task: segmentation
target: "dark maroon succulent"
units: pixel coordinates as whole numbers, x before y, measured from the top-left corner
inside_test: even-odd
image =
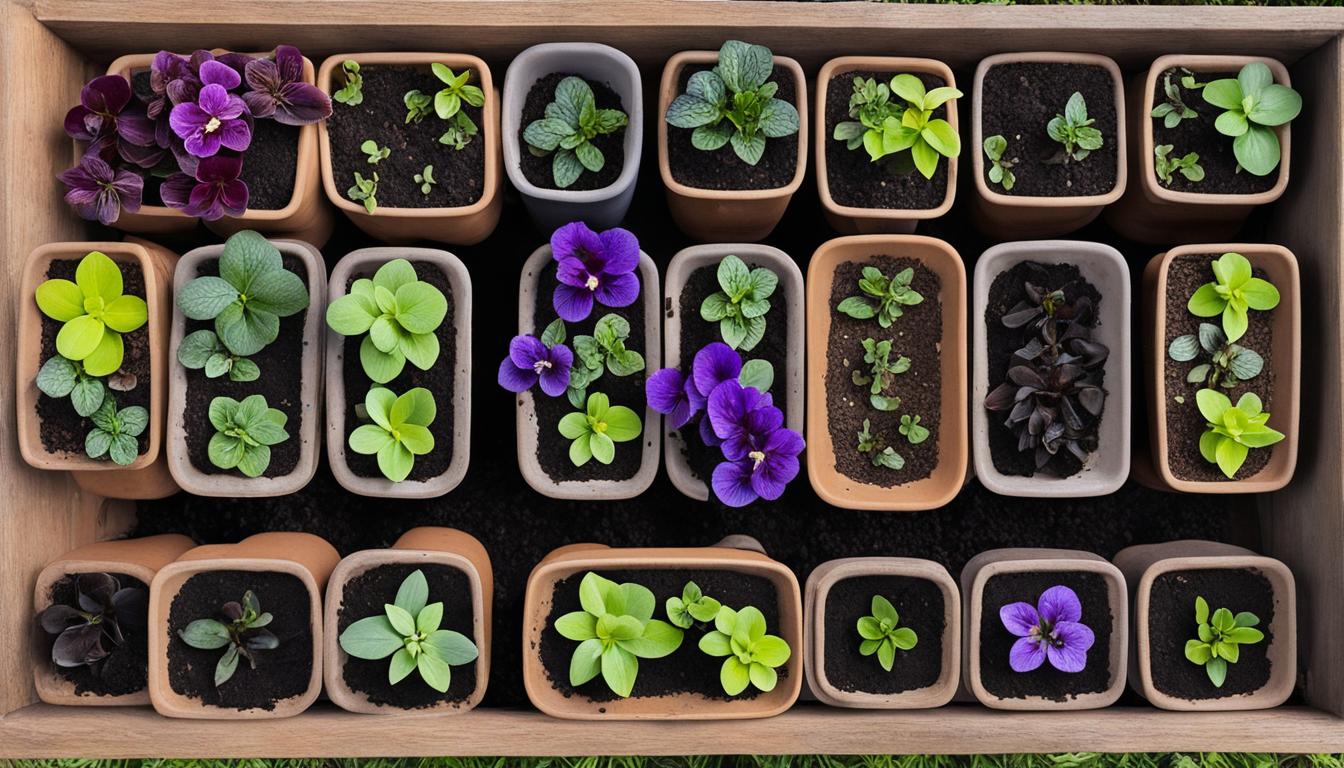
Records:
[[[247,62],[244,75],[249,91],[242,95],[252,116],[258,118],[271,118],[285,125],[304,125],[316,123],[331,115],[332,107],[329,97],[315,86],[303,81],[304,60],[298,49],[292,46],[283,45],[276,47],[274,59],[255,59]]]
[[[78,165],[59,174],[58,179],[68,186],[64,199],[74,207],[81,217],[90,220],[96,220],[108,226],[118,220],[121,210],[133,213],[138,211],[142,203],[143,181],[141,176],[131,171],[113,168],[110,164],[93,154],[86,154]]]
[[[122,587],[114,576],[104,573],[84,573],[76,577],[77,605],[58,603],[49,606],[39,614],[38,621],[43,630],[56,638],[52,648],[52,660],[57,666],[69,668],[95,665],[106,657],[117,647],[125,643],[128,635],[144,636],[147,620],[147,591],[139,587]]]
[[[243,160],[240,155],[221,155],[197,160],[195,177],[179,172],[167,178],[160,187],[160,195],[165,205],[171,208],[181,209],[184,213],[210,221],[216,220],[226,215],[234,217],[241,216],[246,210],[249,197],[248,186],[240,178]]]
[[[87,152],[109,161],[118,157],[140,165],[144,158],[143,148],[155,146],[154,125],[139,102],[133,101],[130,83],[123,77],[116,75],[107,75],[93,78],[81,91],[80,104],[67,111],[64,124],[67,134],[76,140],[88,142]]]

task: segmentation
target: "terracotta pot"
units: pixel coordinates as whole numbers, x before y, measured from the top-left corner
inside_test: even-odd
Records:
[[[1178,246],[1155,257],[1146,265],[1143,276],[1144,294],[1148,303],[1144,313],[1144,337],[1147,344],[1147,381],[1149,405],[1150,461],[1156,475],[1144,473],[1167,490],[1203,493],[1265,493],[1281,489],[1292,479],[1297,462],[1301,363],[1301,300],[1298,265],[1295,256],[1283,246],[1269,244],[1221,243]],[[1168,456],[1167,403],[1164,381],[1167,356],[1165,305],[1169,267],[1175,258],[1191,254],[1221,254],[1228,252],[1241,253],[1275,285],[1280,294],[1280,303],[1273,311],[1274,354],[1272,360],[1273,400],[1270,404],[1271,417],[1268,426],[1284,433],[1285,439],[1275,445],[1255,450],[1270,450],[1271,454],[1268,464],[1254,475],[1234,480],[1204,481],[1182,480],[1173,474]],[[1252,314],[1252,322],[1264,321],[1263,313]]]
[[[759,543],[747,536],[732,536],[711,547],[687,548],[615,548],[594,544],[571,545],[554,550],[535,567],[528,579],[524,609],[524,684],[532,704],[550,716],[575,720],[732,720],[775,716],[787,710],[798,698],[803,680],[803,615],[798,583],[791,570],[762,553]],[[792,651],[776,688],[753,699],[709,699],[695,692],[594,702],[581,695],[567,696],[553,687],[539,654],[541,635],[550,614],[555,584],[570,576],[591,571],[664,569],[721,570],[769,579],[778,591],[780,625],[766,630],[785,639]],[[707,686],[718,686],[718,677],[705,681]]]
[[[657,436],[662,416],[647,404],[641,417],[643,427],[640,468],[634,476],[623,480],[554,480],[541,466],[537,454],[541,430],[556,430],[556,425],[538,424],[535,405],[538,388],[516,395],[517,411],[516,426],[518,466],[529,486],[552,499],[613,500],[634,498],[649,488],[657,474],[660,446]],[[659,281],[657,268],[650,256],[641,250],[639,263],[640,295],[644,312],[645,334],[639,347],[630,346],[643,354],[646,369],[641,375],[646,377],[661,367]],[[554,268],[551,248],[548,243],[534,251],[523,266],[520,284],[518,318],[520,334],[539,336],[554,317],[538,319],[534,315],[536,293],[547,270]],[[600,315],[612,310],[596,304],[592,313]],[[636,442],[631,441],[616,450],[635,450]]]
[[[677,53],[665,64],[660,85],[657,118],[658,156],[660,174],[667,193],[668,210],[679,229],[695,240],[710,242],[759,241],[771,233],[782,217],[794,193],[800,188],[805,174],[808,143],[808,124],[805,74],[798,62],[789,57],[773,56],[774,65],[788,70],[794,82],[795,94],[793,101],[799,115],[799,129],[797,133],[797,166],[791,180],[785,186],[769,189],[737,190],[715,190],[687,186],[674,179],[668,157],[668,125],[664,118],[671,103],[680,92],[680,74],[688,66],[716,65],[719,52],[696,50]],[[788,136],[771,141],[789,141]]]
[[[987,707],[1006,710],[1077,710],[1103,708],[1115,703],[1124,690],[1128,655],[1128,607],[1125,576],[1113,564],[1094,554],[1076,550],[1037,548],[1008,548],[986,551],[972,558],[962,570],[961,585],[965,615],[964,623],[963,681],[975,698]],[[1111,681],[1105,691],[1081,694],[1058,701],[1040,696],[1021,698],[1001,698],[987,691],[981,681],[981,658],[980,635],[982,621],[999,622],[998,606],[984,606],[985,584],[996,575],[1008,573],[1040,573],[1044,572],[1086,572],[1100,574],[1107,582],[1108,600],[1113,619],[1107,661]],[[1097,663],[1096,654],[1091,652],[1088,663]],[[1024,596],[1023,600],[1031,602],[1033,598]]]
[[[354,275],[365,274],[370,277],[382,264],[397,258],[431,264],[440,270],[448,280],[452,293],[452,320],[456,328],[456,363],[451,404],[439,403],[440,408],[451,406],[453,415],[452,458],[449,466],[442,474],[430,479],[393,482],[382,476],[364,477],[352,472],[347,462],[348,439],[345,422],[347,396],[344,379],[344,351],[346,338],[326,326],[325,384],[326,388],[326,443],[328,460],[333,474],[343,488],[359,495],[390,498],[430,498],[444,495],[457,486],[465,476],[470,457],[471,407],[471,348],[472,286],[467,268],[454,254],[441,250],[398,246],[366,248],[350,252],[337,263],[328,281],[328,301],[334,302],[346,294],[346,284]],[[364,391],[350,394],[362,403]],[[448,439],[447,435],[436,434],[436,440]]]
[[[322,595],[329,576],[340,559],[339,554],[326,540],[312,534],[296,532],[269,532],[250,536],[237,543],[198,546],[185,552],[174,562],[161,568],[152,581],[149,608],[149,694],[155,710],[166,717],[216,720],[284,718],[301,713],[315,701],[321,690],[323,641]],[[304,694],[274,702],[274,708],[241,710],[206,705],[175,690],[169,678],[168,644],[183,642],[170,636],[169,619],[172,603],[185,583],[194,576],[220,571],[270,572],[290,575],[302,581],[309,592],[313,663],[309,684]]]
[[[465,574],[469,583],[473,608],[473,625],[469,633],[460,627],[442,627],[469,634],[479,651],[475,664],[476,687],[465,700],[442,702],[415,712],[442,714],[459,714],[475,708],[484,696],[489,678],[492,630],[493,573],[489,556],[482,544],[474,537],[460,530],[440,527],[419,527],[407,531],[388,549],[364,550],[345,557],[333,570],[325,601],[324,622],[324,682],[327,695],[335,704],[348,711],[369,714],[406,713],[404,709],[390,705],[372,703],[366,694],[351,689],[344,680],[343,668],[349,658],[339,643],[339,615],[348,582],[377,567],[390,564],[439,565],[454,568]],[[420,684],[414,676],[404,684]],[[444,596],[430,595],[431,601],[437,601]]]
[[[681,296],[692,274],[704,267],[716,267],[727,255],[738,255],[748,266],[769,268],[779,279],[778,285],[770,301],[786,303],[789,318],[786,360],[781,373],[778,369],[770,392],[776,401],[783,400],[786,417],[785,426],[802,434],[804,426],[804,340],[805,316],[803,276],[795,261],[785,252],[770,246],[747,243],[727,243],[692,246],[678,251],[668,264],[664,292],[664,332],[667,367],[681,369],[688,374],[691,361],[681,359],[682,320],[680,313]],[[684,452],[684,431],[689,430],[692,439],[699,440],[693,424],[677,430],[664,421],[665,463],[672,482],[685,496],[702,501],[709,500],[709,487],[690,465]],[[744,359],[749,359],[752,353],[745,353]]]
[[[1106,222],[1127,239],[1153,244],[1181,241],[1216,241],[1233,238],[1253,207],[1276,201],[1287,187],[1290,175],[1291,123],[1275,128],[1281,147],[1281,160],[1275,185],[1267,191],[1253,194],[1223,194],[1175,191],[1163,186],[1157,178],[1154,164],[1153,95],[1163,72],[1174,67],[1182,67],[1196,73],[1219,73],[1236,72],[1250,62],[1261,62],[1269,67],[1277,83],[1291,87],[1290,73],[1279,61],[1265,57],[1202,55],[1166,55],[1156,59],[1147,72],[1131,79],[1127,99],[1129,143],[1134,149],[1129,158],[1130,177],[1136,180],[1117,203],[1106,210]],[[1173,231],[1181,232],[1179,238],[1173,238]]]
[[[1051,237],[1066,234],[1080,228],[1095,219],[1104,207],[1118,200],[1125,191],[1127,182],[1127,150],[1125,132],[1125,102],[1120,70],[1112,59],[1097,54],[1057,52],[999,53],[980,60],[974,79],[972,105],[972,141],[967,149],[973,158],[973,173],[976,190],[972,210],[976,227],[1000,240]],[[995,66],[1021,63],[1049,63],[1100,66],[1110,72],[1114,86],[1114,97],[1119,135],[1113,139],[1117,144],[1117,166],[1115,187],[1105,194],[1069,197],[1033,196],[1005,194],[990,188],[985,179],[984,136],[982,121],[984,79],[989,69]]]
[[[829,561],[816,568],[808,578],[805,589],[806,643],[806,673],[808,685],[815,696],[826,704],[837,707],[879,709],[923,709],[940,707],[950,702],[957,690],[960,678],[961,624],[960,594],[951,576],[942,565],[928,560],[900,557],[856,557]],[[827,599],[832,588],[845,580],[867,576],[894,576],[925,580],[936,584],[944,599],[941,670],[937,680],[932,686],[891,694],[842,690],[827,679],[825,659]],[[829,638],[831,642],[856,643],[858,636],[850,624],[850,635],[839,638]],[[873,656],[873,676],[885,675]],[[903,617],[903,626],[909,617]]]
[[[295,492],[306,486],[315,473],[320,449],[319,406],[321,402],[323,343],[325,327],[326,266],[319,251],[309,244],[292,240],[268,240],[284,255],[296,257],[305,265],[310,304],[304,312],[281,320],[281,324],[302,321],[304,355],[289,375],[296,373],[302,378],[301,424],[296,428],[292,420],[287,426],[291,440],[301,441],[301,455],[295,468],[285,476],[248,478],[232,472],[206,473],[195,467],[191,461],[185,429],[188,376],[201,376],[201,372],[189,372],[176,361],[176,351],[186,334],[187,319],[174,302],[171,343],[172,357],[167,434],[169,467],[173,477],[183,490],[199,496],[242,497],[280,496]],[[182,257],[174,276],[174,291],[180,291],[185,284],[196,277],[201,263],[218,259],[225,246],[221,244],[196,248]],[[249,394],[248,383],[240,383],[238,399]]]
[[[48,563],[38,575],[33,595],[34,617],[51,604],[52,588],[67,576],[90,573],[124,574],[140,581],[148,588],[158,570],[195,545],[191,539],[179,534],[163,534],[142,538],[98,542],[77,548]],[[33,631],[33,681],[39,697],[44,703],[60,705],[119,706],[140,706],[149,704],[148,690],[121,695],[77,694],[73,683],[55,670],[48,657],[48,636],[33,621]]]
[[[837,75],[864,71],[885,73],[888,77],[903,73],[932,75],[942,79],[947,87],[956,87],[955,78],[951,69],[941,61],[920,58],[869,56],[846,56],[829,60],[822,68],[816,79],[814,152],[818,192],[826,219],[832,227],[843,234],[914,233],[918,221],[942,217],[951,209],[956,195],[958,157],[939,159],[940,163],[946,162],[948,167],[947,188],[942,202],[934,208],[914,209],[865,208],[838,204],[832,196],[825,150],[832,139],[833,126],[826,124],[826,108],[830,81]],[[954,131],[958,131],[957,99],[946,102],[946,119]],[[964,147],[963,153],[971,151]]]
[[[808,275],[808,327],[807,472],[814,490],[827,504],[850,509],[900,511],[934,509],[949,503],[966,483],[968,459],[966,412],[966,277],[961,257],[948,243],[934,238],[910,235],[867,235],[836,238],[823,243],[810,260]],[[939,278],[941,288],[938,298],[942,306],[942,338],[937,341],[941,354],[940,429],[937,466],[929,477],[893,487],[868,484],[841,474],[835,467],[836,448],[830,435],[826,391],[827,358],[832,313],[831,296],[835,272],[841,264],[868,260],[876,254],[916,259]]]
[[[1183,540],[1159,544],[1131,546],[1120,551],[1113,562],[1123,571],[1130,586],[1134,618],[1135,640],[1131,652],[1128,677],[1131,688],[1146,698],[1150,704],[1162,709],[1184,711],[1218,711],[1268,709],[1284,703],[1293,692],[1297,677],[1297,638],[1295,582],[1291,570],[1282,562],[1233,545],[1197,540]],[[1189,700],[1162,693],[1154,683],[1152,642],[1149,632],[1150,599],[1155,579],[1170,572],[1213,569],[1256,570],[1268,579],[1274,592],[1274,618],[1267,627],[1273,639],[1266,651],[1271,665],[1270,679],[1265,686],[1251,693],[1217,699]]]
[[[1121,253],[1106,244],[1080,241],[1053,240],[1004,243],[988,248],[977,261],[974,278],[974,363],[971,404],[976,476],[985,487],[995,493],[1010,496],[1064,498],[1108,495],[1122,488],[1130,472],[1131,413],[1131,279],[1128,265]],[[1005,430],[1002,414],[991,414],[982,406],[991,390],[986,312],[992,284],[997,277],[1021,263],[1030,261],[1049,265],[1066,264],[1077,266],[1083,278],[1101,293],[1098,322],[1092,337],[1111,351],[1104,365],[1105,408],[1098,431],[1099,447],[1077,473],[1064,479],[1039,471],[1034,476],[1006,475],[994,467],[988,438],[992,430]]]
[[[581,220],[597,231],[618,225],[624,218],[633,198],[642,153],[643,133],[643,91],[639,69],[631,58],[616,48],[596,43],[565,42],[534,45],[524,50],[513,59],[507,70],[503,94],[502,138],[504,165],[509,180],[522,197],[529,214],[540,231],[549,232],[570,221]],[[604,83],[619,95],[629,120],[624,137],[624,163],[617,179],[606,187],[587,191],[543,188],[532,184],[521,171],[522,136],[521,114],[530,89],[539,80],[554,73],[572,74],[590,81]]]
[[[327,199],[362,230],[378,239],[391,242],[407,242],[426,239],[461,245],[478,244],[494,231],[503,207],[499,96],[488,65],[478,57],[459,54],[378,52],[337,54],[325,59],[318,72],[317,84],[325,93],[332,94],[344,85],[333,81],[345,60],[354,59],[362,65],[425,65],[440,62],[458,72],[464,69],[474,70],[478,76],[472,81],[485,93],[480,140],[486,144],[482,196],[468,206],[425,208],[378,206],[375,214],[369,214],[362,204],[350,200],[344,193],[348,182],[338,182],[333,172],[331,142],[325,120],[318,127],[320,154],[321,182]],[[344,106],[334,102],[334,110]]]

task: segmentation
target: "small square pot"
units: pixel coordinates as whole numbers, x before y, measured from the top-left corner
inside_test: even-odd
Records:
[[[961,610],[959,589],[945,568],[936,562],[914,558],[856,557],[829,561],[818,567],[808,578],[805,589],[806,643],[806,672],[809,688],[818,699],[831,706],[876,709],[920,709],[940,707],[951,701],[957,690],[960,678],[961,628]],[[863,577],[902,577],[930,582],[941,592],[943,604],[940,671],[936,681],[930,686],[894,693],[877,693],[858,690],[845,690],[833,683],[827,676],[826,642],[857,645],[859,638],[852,624],[867,612],[854,615],[845,636],[827,638],[826,631],[828,600],[833,589],[846,580]],[[928,642],[917,626],[918,619],[902,613],[901,626],[914,626],[921,642]],[[886,674],[873,655],[867,659],[872,664],[871,675],[875,678]]]

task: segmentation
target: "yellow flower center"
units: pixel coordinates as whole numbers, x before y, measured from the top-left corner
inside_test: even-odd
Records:
[[[212,116],[206,124],[204,130],[205,133],[211,133],[219,129],[221,125],[220,119]]]
[[[747,456],[753,460],[753,469],[758,468],[765,459],[766,457],[765,452],[757,450],[758,451],[751,451]]]
[[[597,277],[591,275],[586,282],[586,287],[591,291],[595,291],[599,284],[599,281]]]

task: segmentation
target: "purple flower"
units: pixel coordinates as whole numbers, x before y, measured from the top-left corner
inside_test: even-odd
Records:
[[[160,188],[160,194],[165,205],[171,208],[181,209],[187,215],[198,216],[207,221],[214,221],[224,216],[239,217],[246,211],[249,197],[247,184],[239,178],[243,161],[240,155],[217,155],[213,157],[199,159],[196,169],[196,179],[180,171],[165,179]]]
[[[672,428],[677,429],[688,423],[705,407],[710,393],[722,382],[737,379],[743,366],[740,355],[725,343],[715,342],[704,346],[693,358],[690,377],[686,377],[677,369],[663,369],[650,376],[646,384],[646,398],[651,408],[670,417]],[[713,446],[719,443],[706,423],[702,423],[701,436],[708,434],[707,445]]]
[[[675,430],[685,426],[699,410],[692,402],[692,396],[699,396],[693,385],[693,381],[684,377],[676,368],[666,368],[655,372],[646,380],[646,399],[650,407],[656,411],[669,417],[669,426]]]
[[[1006,629],[1019,638],[1012,647],[1010,653],[1010,666],[1016,672],[1027,672],[1037,669],[1048,659],[1052,666],[1063,672],[1079,672],[1085,668],[1087,651],[1095,642],[1093,630],[1081,623],[1082,609],[1078,595],[1067,586],[1055,585],[1041,594],[1036,607],[1024,601],[1002,606],[999,616]]]
[[[245,151],[251,142],[251,128],[244,116],[247,107],[240,97],[228,92],[240,84],[241,76],[234,69],[219,61],[209,60],[201,64],[199,75],[203,84],[195,102],[180,103],[173,107],[170,117],[170,124],[174,132],[183,139],[186,150],[191,154],[201,158],[214,156],[222,147],[239,152]]]
[[[624,307],[633,303],[639,295],[640,283],[634,272],[639,262],[639,245],[635,236],[626,229],[615,228],[596,234],[582,222],[573,222],[556,229],[551,238],[552,255],[557,263],[557,278],[559,282],[553,296],[553,306],[561,318],[569,322],[577,322],[589,317],[595,301],[609,307]]]
[[[136,149],[154,146],[154,126],[138,103],[132,103],[132,93],[129,81],[118,75],[106,75],[92,79],[81,91],[80,104],[70,109],[65,117],[64,126],[68,135],[77,140],[89,142],[88,152],[109,161],[114,159],[113,152],[130,162],[138,162],[144,155]]]
[[[250,90],[242,96],[253,118],[274,118],[277,122],[288,125],[305,125],[319,122],[332,114],[332,106],[329,97],[316,87],[303,81],[304,60],[298,49],[292,46],[283,45],[276,47],[274,59],[256,59],[246,63],[245,78]]]
[[[81,217],[108,225],[116,221],[122,208],[131,213],[138,211],[142,201],[143,181],[139,175],[125,170],[117,170],[96,155],[86,154],[77,166],[60,173],[57,178],[68,186],[64,199],[74,207]]]
[[[753,387],[742,387],[735,379],[722,383],[713,390],[708,400],[707,417],[715,435],[722,440],[721,448],[727,461],[720,463],[713,471],[711,485],[721,502],[733,507],[745,506],[759,498],[777,500],[799,472],[798,456],[805,447],[802,435],[783,427],[783,414],[772,402],[770,395],[761,393]]]
[[[514,392],[524,392],[539,382],[543,392],[549,396],[556,397],[564,394],[568,386],[570,369],[573,363],[573,353],[565,344],[557,344],[550,348],[533,336],[520,335],[513,338],[510,344],[509,355],[501,363],[498,374],[498,382],[504,389]]]

